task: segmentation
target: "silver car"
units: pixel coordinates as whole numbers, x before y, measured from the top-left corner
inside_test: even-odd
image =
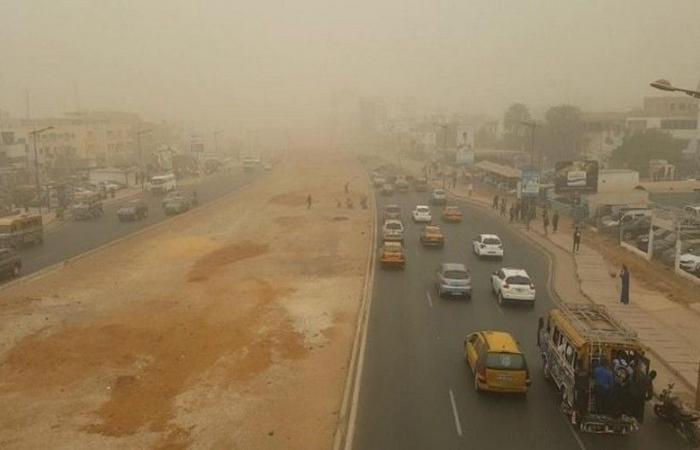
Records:
[[[464,265],[460,263],[442,263],[436,272],[435,277],[435,287],[438,294],[441,297],[448,295],[453,296],[465,296],[471,299],[472,291],[472,286],[470,273]]]

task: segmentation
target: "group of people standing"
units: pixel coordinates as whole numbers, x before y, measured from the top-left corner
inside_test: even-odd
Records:
[[[496,194],[493,198],[492,203],[492,209],[497,210],[500,216],[505,217],[507,210],[509,215],[509,223],[517,222],[526,224],[528,230],[531,222],[537,218],[537,206],[534,201],[530,201],[523,199],[517,199],[507,209],[507,199]],[[557,232],[559,221],[559,212],[555,209],[550,217],[549,207],[546,204],[542,209],[542,223],[545,235],[549,234],[549,227],[552,226],[552,232]]]

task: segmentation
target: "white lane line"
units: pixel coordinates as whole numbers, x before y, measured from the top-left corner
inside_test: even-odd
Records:
[[[457,434],[461,437],[463,433],[462,430],[460,422],[456,404],[452,390],[450,388],[449,393],[450,399],[456,428]]]
[[[428,303],[431,308],[433,307],[433,304],[431,296],[429,292],[430,291],[426,291],[426,295]]]

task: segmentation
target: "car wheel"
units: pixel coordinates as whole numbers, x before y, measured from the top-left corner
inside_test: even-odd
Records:
[[[498,292],[497,298],[498,300],[498,304],[502,306],[504,303],[504,299],[502,293],[503,292]]]
[[[21,268],[19,264],[15,264],[13,267],[12,272],[12,276],[15,277],[15,278],[20,276],[21,272]]]

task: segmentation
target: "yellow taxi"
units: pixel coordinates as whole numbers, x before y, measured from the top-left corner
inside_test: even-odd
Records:
[[[439,226],[435,225],[426,225],[420,235],[420,242],[426,246],[430,246],[443,247],[445,242],[444,236]]]
[[[457,206],[446,206],[442,212],[442,217],[445,222],[451,222],[458,223],[462,221],[463,217],[462,213]]]
[[[401,243],[396,241],[385,241],[380,251],[380,261],[382,268],[396,268],[403,269],[405,266],[405,255]]]
[[[474,375],[474,387],[476,391],[487,391],[526,394],[531,383],[525,357],[517,342],[509,333],[502,331],[493,331],[485,330],[472,333],[466,336],[464,343],[465,357]]]

